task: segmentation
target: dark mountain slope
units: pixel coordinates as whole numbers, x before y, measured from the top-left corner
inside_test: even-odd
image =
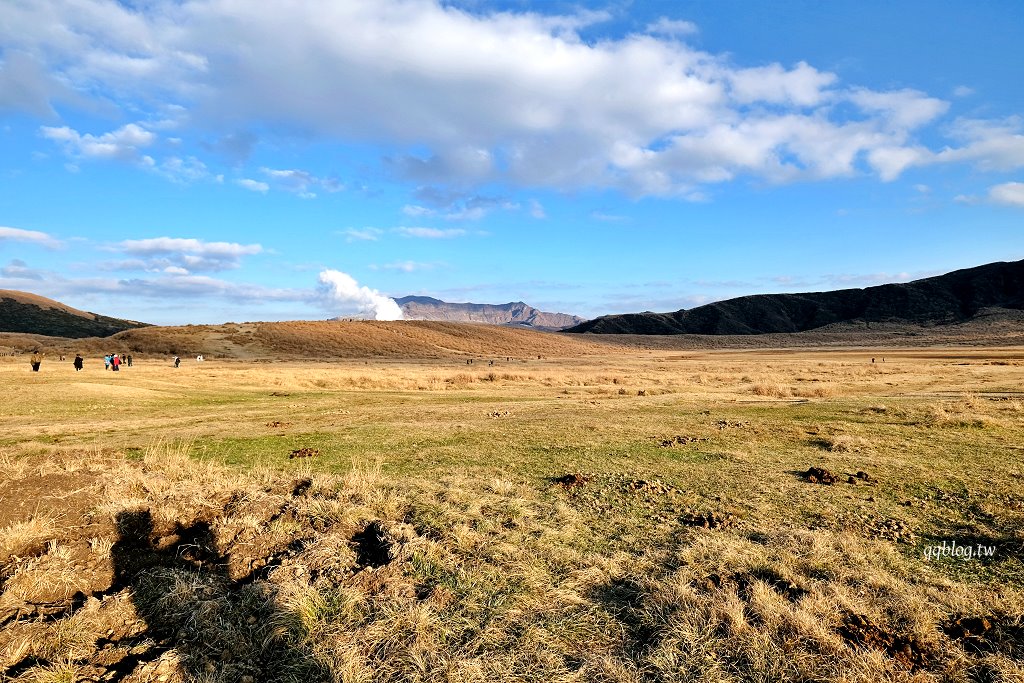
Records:
[[[646,313],[604,316],[564,330],[575,333],[620,334],[751,334],[801,332],[839,323],[900,323],[918,325],[950,324],[967,321],[984,309],[1024,310],[1024,261],[993,263],[907,283],[881,285],[867,288],[796,294],[770,294],[745,296],[666,314]]]
[[[24,333],[67,338],[105,337],[127,329],[143,327],[144,323],[109,317],[78,310],[51,299],[30,293],[13,290],[0,290],[0,331]]]

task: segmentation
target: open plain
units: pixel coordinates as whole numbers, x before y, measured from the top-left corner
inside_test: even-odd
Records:
[[[462,350],[430,359],[261,360],[183,358],[177,370],[166,355],[138,354],[133,366],[114,374],[92,354],[81,373],[50,355],[33,374],[24,355],[0,359],[0,565],[0,679],[23,681],[963,681],[1020,681],[1024,667],[1024,347],[681,350],[582,345],[571,355],[472,356]]]

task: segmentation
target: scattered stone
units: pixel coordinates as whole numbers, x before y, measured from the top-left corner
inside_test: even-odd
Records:
[[[642,389],[637,391],[637,396],[646,396],[647,394],[646,390],[645,390]]]
[[[488,417],[493,418],[498,418],[509,417],[512,415],[510,411],[505,410],[503,411],[491,411],[487,413]]]
[[[837,479],[835,475],[826,469],[818,467],[811,467],[803,474],[810,483],[827,485],[831,485],[835,483]]]
[[[284,428],[290,426],[291,423],[277,420],[267,422],[266,426],[270,428]]]
[[[287,392],[276,391],[272,392],[271,392],[270,396],[279,397],[286,397],[291,395]]]
[[[730,428],[744,428],[749,426],[749,422],[745,421],[733,421],[724,419],[717,421],[716,425],[718,429],[722,430]]]
[[[875,482],[876,480],[870,476],[870,475],[863,471],[859,471],[855,474],[856,478],[866,482]]]
[[[288,458],[290,459],[312,457],[319,456],[321,452],[317,449],[308,447],[304,447],[292,451]]]

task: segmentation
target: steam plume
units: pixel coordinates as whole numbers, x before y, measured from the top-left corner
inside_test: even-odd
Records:
[[[331,269],[325,269],[319,275],[320,288],[326,299],[330,302],[348,308],[355,307],[359,313],[376,320],[400,320],[404,318],[400,306],[392,299],[385,296],[376,290],[358,284],[356,280],[346,273]]]

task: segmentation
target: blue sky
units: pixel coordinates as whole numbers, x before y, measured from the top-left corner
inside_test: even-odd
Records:
[[[574,2],[378,0],[190,0],[5,0],[0,7],[0,288],[33,291],[96,312],[164,324],[393,315],[386,298],[413,293],[484,304],[520,300],[545,309],[590,316],[644,310],[668,311],[743,294],[834,289],[906,280],[993,261],[1024,259],[1024,2],[754,2],[736,0]]]

